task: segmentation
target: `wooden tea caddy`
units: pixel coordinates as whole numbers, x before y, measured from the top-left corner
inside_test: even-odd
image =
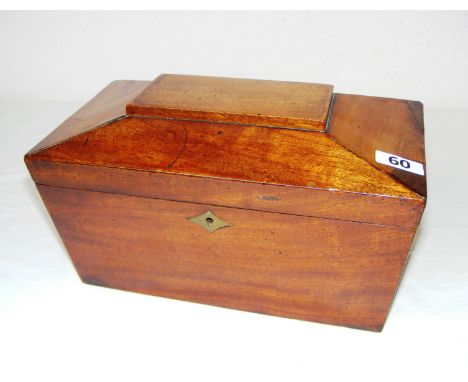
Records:
[[[155,81],[115,81],[108,86],[25,155],[25,161],[40,194],[82,280],[91,284],[267,314],[378,331],[382,329],[407,260],[410,247],[426,203],[423,109],[420,102],[333,93],[330,85],[161,74]]]

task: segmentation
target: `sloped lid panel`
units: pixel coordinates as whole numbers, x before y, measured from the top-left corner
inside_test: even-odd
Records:
[[[87,103],[65,121],[28,152],[33,153],[60,143],[70,138],[83,133],[99,126],[126,115],[125,105],[150,84],[150,81],[127,81],[123,80],[113,82],[106,87]]]
[[[223,124],[167,120],[150,118],[126,117],[67,140],[60,144],[34,154],[30,159],[89,165],[218,178],[273,184],[343,191],[408,198],[420,198],[417,194],[335,142],[323,133],[306,133],[294,130],[272,129],[253,126],[234,126]]]
[[[426,168],[423,115],[423,107],[421,102],[375,97],[341,94],[335,94],[330,120],[328,134],[339,143],[377,168],[395,178],[402,184],[422,196],[427,196],[426,183]],[[402,166],[393,167],[391,162],[376,160],[376,151],[385,153],[402,158],[420,164],[421,171],[415,172]]]

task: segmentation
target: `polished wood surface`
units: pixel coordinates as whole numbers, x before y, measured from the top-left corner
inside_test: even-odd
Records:
[[[375,151],[378,150],[397,155],[423,164],[425,169],[425,156],[423,107],[420,102],[385,98],[340,94],[336,94],[334,98],[333,109],[330,120],[328,134],[339,143],[368,162],[382,171],[392,176],[407,187],[422,196],[427,196],[426,183],[426,177],[379,163],[375,162]]]
[[[137,94],[151,83],[147,81],[123,81],[115,81],[110,84],[58,127],[33,148],[29,151],[31,153],[39,151],[51,146],[56,145],[70,138],[78,135],[126,115],[125,112],[125,105]]]
[[[93,284],[256,312],[378,331],[382,329],[407,257],[407,250],[413,238],[414,230],[353,222],[294,216],[290,215],[159,200],[38,185],[41,195],[83,281]],[[208,211],[233,225],[211,233],[186,219]]]
[[[264,183],[306,187],[399,197],[423,200],[419,195],[333,141],[325,134],[250,126],[235,126],[223,124],[128,117],[70,139],[61,144],[34,154],[33,159],[69,163],[114,167],[231,179]]]
[[[423,200],[392,197],[342,191],[289,186],[201,177],[126,169],[72,164],[39,160],[28,160],[27,165],[35,183],[70,188],[139,196],[239,208],[325,218],[354,221],[401,227],[414,228],[418,226],[425,204]]]
[[[303,83],[196,76],[176,75],[165,74],[160,76],[127,106],[127,114],[150,116],[154,117],[223,122],[292,128],[320,131],[324,131],[333,89],[331,85]]]
[[[406,173],[375,163],[375,149],[385,151],[425,164],[422,105],[416,102],[336,94],[329,110],[331,87],[300,84],[283,84],[251,81],[164,75],[153,83],[141,81],[117,81],[110,85],[26,155],[25,161],[79,274],[85,282],[139,292],[282,316],[373,330],[382,328],[406,262],[410,246],[426,204],[425,177]],[[232,226],[210,233],[186,219],[210,211]],[[324,130],[328,113],[328,129]]]

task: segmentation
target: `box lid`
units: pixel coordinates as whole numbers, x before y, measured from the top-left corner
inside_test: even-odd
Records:
[[[331,109],[331,87],[327,85],[285,83],[188,76],[164,75],[153,82],[137,81],[118,81],[111,84],[28,153],[25,159],[35,183],[226,206],[410,227],[417,226],[425,204],[425,175],[416,174],[376,162],[374,156],[377,149],[419,162],[425,168],[422,105],[416,102],[357,96],[336,95]],[[213,101],[215,95],[221,99],[219,104]],[[330,113],[328,130],[324,130]],[[192,102],[198,95],[203,99]]]

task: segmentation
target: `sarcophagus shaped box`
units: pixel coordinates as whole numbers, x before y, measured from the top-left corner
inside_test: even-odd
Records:
[[[134,81],[114,81],[24,156],[26,164],[80,277],[87,283],[249,311],[379,331],[383,327],[407,259],[410,246],[425,206],[426,187],[423,120],[422,106],[419,102],[333,93],[330,85],[171,75],[162,75],[152,82]]]

